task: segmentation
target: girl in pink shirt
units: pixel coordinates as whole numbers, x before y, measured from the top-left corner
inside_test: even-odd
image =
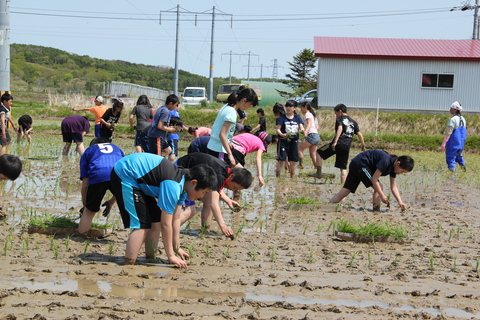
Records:
[[[210,136],[211,134],[211,129],[206,127],[198,127],[200,128],[193,127],[189,127],[188,129],[188,133],[193,134],[194,138],[197,138],[203,136]]]
[[[245,133],[234,136],[230,145],[232,152],[237,164],[236,167],[244,167],[245,163],[245,157],[248,153],[257,152],[256,160],[257,174],[259,181],[259,183],[262,187],[264,184],[264,180],[262,174],[262,156],[263,152],[267,152],[267,147],[271,142],[271,136],[266,132],[262,132],[257,136],[249,133]]]

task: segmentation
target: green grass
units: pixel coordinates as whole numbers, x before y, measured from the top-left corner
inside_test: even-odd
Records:
[[[41,217],[36,217],[29,220],[28,223],[29,226],[44,227],[70,228],[74,229],[78,228],[78,223],[68,217],[58,216],[48,214]],[[102,225],[94,222],[91,226],[91,229],[106,229],[111,225],[107,224]]]
[[[349,233],[363,235],[371,237],[380,236],[387,236],[392,237],[395,239],[406,239],[408,236],[408,231],[405,227],[396,225],[389,225],[388,222],[381,223],[371,222],[359,223],[361,222],[354,222],[344,219],[339,219],[334,222],[335,226],[335,229],[339,232]]]
[[[289,204],[311,204],[316,205],[320,204],[316,201],[306,196],[302,196],[304,197],[291,198],[287,198],[286,201]]]

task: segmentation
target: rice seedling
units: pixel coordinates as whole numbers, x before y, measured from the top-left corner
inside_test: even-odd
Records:
[[[231,258],[230,248],[229,244],[226,248],[226,250],[224,254],[226,258]]]
[[[310,250],[309,257],[308,255],[307,263],[310,264],[313,262],[313,254],[314,254],[313,250]]]
[[[326,225],[320,224],[319,224],[316,229],[316,232],[319,233],[326,227]]]
[[[456,235],[457,240],[461,239],[460,238],[461,227],[459,226],[457,226]]]
[[[56,245],[55,243],[55,239],[53,235],[49,237],[50,245],[50,250],[52,250],[53,251]]]
[[[189,244],[187,247],[188,254],[190,257],[190,259],[193,263],[194,253],[193,244]]]
[[[262,218],[259,223],[259,227],[260,233],[262,232],[264,220]]]
[[[357,252],[354,252],[352,256],[348,265],[350,267],[352,267],[358,255],[359,251],[355,251]]]
[[[145,241],[145,246],[147,246],[151,255],[150,254],[147,258],[154,260],[156,259],[156,249],[154,243],[150,241]]]
[[[421,235],[421,224],[422,224],[421,220],[417,220],[417,233],[416,237],[420,237]]]
[[[88,240],[85,240],[84,245],[84,249],[83,254],[86,254],[90,243],[92,241]]]
[[[34,245],[35,247],[35,249],[37,253],[37,257],[40,257],[40,250],[38,242],[35,241]]]
[[[479,256],[476,260],[475,269],[473,270],[477,273],[479,272],[480,262],[480,258]]]
[[[433,251],[430,255],[429,260],[429,269],[433,271],[435,270],[435,265],[434,261],[435,257],[434,258],[434,254]]]
[[[70,250],[70,243],[71,237],[69,234],[64,241],[65,247],[66,252],[69,252]]]
[[[457,269],[457,258],[455,257],[453,261],[452,271],[455,272],[459,271]]]
[[[209,246],[207,244],[205,247],[205,256],[206,258],[210,258],[211,250]]]
[[[199,235],[200,238],[204,238],[202,237],[206,234],[205,233],[209,228],[210,227],[206,224],[202,223],[200,230]]]
[[[308,221],[304,224],[303,229],[303,235],[306,235],[307,229],[308,229],[309,221]]]
[[[275,249],[273,248],[272,247],[270,257],[270,261],[273,263],[275,263],[276,259],[275,258]]]
[[[367,267],[370,268],[372,265],[373,260],[372,259],[371,253],[368,251],[367,254],[368,263]]]
[[[250,252],[250,256],[251,256],[253,261],[256,261],[258,253],[256,249],[255,248],[251,248]]]
[[[397,255],[393,261],[392,262],[392,266],[393,266],[397,267],[401,257],[400,255]]]
[[[278,222],[275,222],[274,227],[274,233],[276,233],[278,229]]]
[[[437,231],[436,236],[439,237],[440,235],[440,234],[442,227],[442,223],[443,222],[439,221],[437,223]]]
[[[108,244],[108,251],[109,255],[113,255],[114,251],[114,247],[115,243],[114,241],[109,241]]]
[[[55,259],[58,259],[59,255],[59,250],[57,245],[56,242],[53,242],[53,246],[52,251],[53,249]]]
[[[343,232],[347,233],[358,234],[372,237],[372,239],[377,236],[387,236],[392,237],[395,239],[404,239],[408,237],[408,231],[405,227],[401,226],[391,226],[386,222],[381,224],[374,222],[369,221],[362,224],[357,222],[352,222],[348,220],[344,219],[339,219],[334,222],[331,222],[329,228],[331,227],[335,229],[339,232]]]
[[[451,229],[450,228],[448,241],[450,242],[452,237],[453,237],[454,233],[454,231],[455,230]]]
[[[29,236],[25,236],[27,237],[23,238],[22,245],[22,253],[23,257],[25,255],[25,251],[28,251],[29,249],[29,243],[30,239]]]
[[[12,241],[12,235],[10,234],[8,234],[5,239],[4,244],[4,256],[7,256],[7,254],[9,247],[9,243],[13,242]]]
[[[191,227],[192,221],[194,219],[189,219],[186,224],[184,228],[184,230],[190,230],[190,225]]]

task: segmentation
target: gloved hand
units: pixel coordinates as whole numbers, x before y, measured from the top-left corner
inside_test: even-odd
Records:
[[[102,213],[103,216],[106,217],[109,215],[111,208],[111,206],[110,201],[105,201],[102,205],[102,207],[105,207],[104,211]]]

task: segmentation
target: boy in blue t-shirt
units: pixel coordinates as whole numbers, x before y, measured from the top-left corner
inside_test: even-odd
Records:
[[[111,174],[112,191],[116,198],[125,228],[133,229],[127,242],[124,264],[135,264],[141,246],[145,241],[145,249],[147,258],[153,258],[158,244],[159,236],[161,231],[165,251],[170,262],[181,268],[186,267],[189,256],[185,251],[180,248],[180,223],[182,205],[186,198],[194,200],[202,197],[212,189],[216,188],[217,178],[215,172],[211,167],[204,165],[199,165],[189,169],[179,168],[163,157],[148,153],[136,153],[123,158],[116,163]]]
[[[170,111],[175,109],[179,104],[179,99],[176,95],[172,94],[166,98],[166,102],[164,106],[160,107],[156,112],[148,131],[149,148],[150,148],[149,152],[158,155],[168,156],[171,152],[171,149],[168,144],[166,139],[167,135],[167,132],[178,134],[179,130],[175,127],[169,127],[170,117]]]
[[[294,177],[296,168],[296,164],[299,160],[298,149],[299,134],[304,131],[303,122],[302,118],[298,115],[295,112],[297,105],[296,101],[290,100],[285,103],[285,114],[282,114],[277,120],[277,135],[279,136],[277,160],[276,176],[278,177],[287,160],[289,161],[289,168],[290,178]]]
[[[110,181],[110,174],[116,162],[124,156],[123,151],[116,145],[109,143],[108,138],[94,138],[89,146],[82,155],[80,161],[80,178],[82,181],[81,191],[83,207],[81,210],[82,213],[78,228],[79,233],[84,234],[88,232],[91,226],[94,216],[100,209],[100,205],[107,190],[112,191]],[[115,202],[115,196],[101,205],[106,207],[103,213],[106,216]]]

